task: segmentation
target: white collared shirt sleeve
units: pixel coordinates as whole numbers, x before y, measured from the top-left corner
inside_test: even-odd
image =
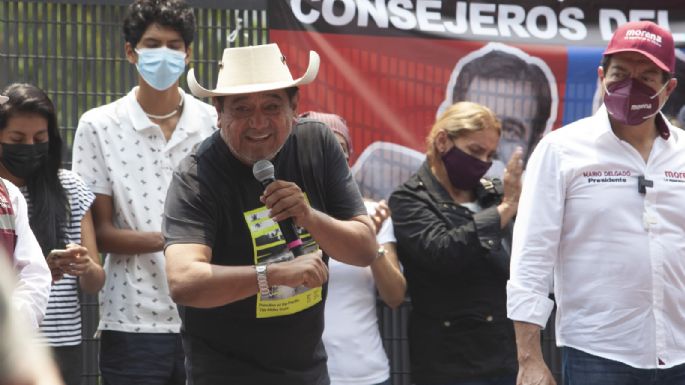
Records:
[[[17,240],[14,252],[14,266],[17,276],[17,283],[12,295],[12,299],[15,306],[28,322],[36,329],[45,316],[52,282],[52,277],[44,256],[40,247],[30,227],[26,201],[18,188],[9,182],[5,182],[10,196],[15,214],[15,225]]]
[[[510,279],[507,285],[507,307],[508,317],[513,320],[534,323],[544,328],[554,305],[549,296],[555,264],[557,259],[564,212],[565,196],[565,185],[560,166],[561,162],[559,149],[544,137],[536,148],[528,161],[514,229],[512,250]]]
[[[99,134],[101,128],[95,126],[91,119],[93,112],[89,110],[80,120],[74,138],[74,147],[72,163],[72,170],[79,174],[91,191],[96,194],[100,194],[112,196],[113,192],[111,180],[105,160]],[[104,129],[108,129],[103,122]],[[102,121],[108,121],[106,118]]]
[[[398,243],[394,235],[394,228],[392,220],[389,216],[383,223],[377,235],[377,241],[380,245],[387,243]]]
[[[214,107],[200,101],[178,89],[184,100],[183,111],[170,138],[166,138],[162,129],[148,118],[136,98],[137,87],[134,87],[126,96],[106,105],[88,111],[81,117],[74,138],[72,170],[78,173],[93,193],[112,197],[112,224],[115,228],[146,232],[157,232],[161,230],[167,190],[175,169],[183,159],[193,152],[193,147],[216,131],[217,113]],[[164,253],[160,252],[130,254],[108,253],[103,262],[107,284],[100,292],[100,321],[98,329],[132,333],[179,333],[181,322],[176,305],[171,299],[166,278]]]

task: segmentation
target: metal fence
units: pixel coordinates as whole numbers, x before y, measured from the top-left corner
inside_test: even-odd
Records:
[[[137,70],[125,59],[122,22],[126,6],[130,1],[115,0],[47,1],[1,0],[0,8],[0,84],[5,85],[14,82],[27,82],[40,86],[50,95],[58,109],[58,117],[68,144],[72,143],[73,133],[80,117],[87,110],[113,101],[126,94],[137,82]],[[190,5],[195,6],[197,29],[191,64],[203,83],[213,84],[212,74],[217,74],[217,64],[223,49],[228,46],[239,46],[251,44],[264,44],[267,40],[266,12],[259,7],[260,1],[191,1]],[[181,87],[185,86],[183,77]]]
[[[0,88],[12,82],[26,82],[34,84],[45,90],[55,103],[65,140],[69,147],[65,160],[69,164],[74,132],[80,117],[87,110],[113,101],[125,95],[137,83],[137,72],[125,59],[121,23],[128,0],[56,0],[50,1],[0,0]],[[267,43],[267,27],[266,0],[187,0],[196,9],[197,33],[193,46],[192,64],[202,84],[213,84],[221,53],[225,47]],[[397,385],[409,385],[409,357],[406,331],[410,304],[408,302],[399,309],[391,310],[379,303],[379,326],[391,364],[392,384]],[[83,312],[84,362],[83,384],[99,384],[97,359],[98,342],[94,335],[98,320],[98,308],[96,296],[83,296],[82,301]],[[546,332],[543,347],[553,372],[559,377],[558,354],[554,346],[553,334]],[[187,89],[184,77],[181,86]]]
[[[122,22],[128,0],[95,0],[48,1],[0,0],[0,88],[14,82],[26,82],[37,85],[46,91],[57,107],[59,121],[69,150],[64,159],[69,166],[74,132],[81,114],[90,109],[113,101],[125,95],[137,82],[137,71],[125,58]],[[220,55],[225,47],[267,43],[268,34],[264,1],[188,1],[195,9],[197,30],[191,63],[203,84],[213,84]],[[83,384],[99,384],[97,360],[98,342],[94,337],[98,321],[97,297],[82,296],[84,350],[83,362],[84,366]]]

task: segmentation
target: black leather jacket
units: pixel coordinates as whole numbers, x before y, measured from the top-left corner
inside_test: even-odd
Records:
[[[416,384],[445,383],[457,380],[489,378],[516,373],[517,367],[515,342],[512,322],[506,318],[506,282],[508,278],[511,227],[502,230],[497,205],[501,202],[502,188],[500,180],[482,180],[476,191],[477,200],[483,210],[475,214],[467,208],[454,202],[432,173],[429,164],[425,161],[419,171],[393,193],[389,201],[397,244],[398,254],[404,268],[412,303],[409,328],[409,336],[412,379]]]

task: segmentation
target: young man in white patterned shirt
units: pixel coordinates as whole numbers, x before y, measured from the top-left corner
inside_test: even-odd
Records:
[[[79,122],[74,141],[73,166],[96,195],[93,211],[99,249],[107,254],[104,265],[108,278],[100,297],[100,322],[98,328],[101,334],[100,369],[105,384],[185,384],[184,357],[179,335],[181,323],[175,303],[171,300],[166,280],[164,256],[162,252],[164,241],[160,232],[165,198],[174,168],[194,145],[216,130],[217,114],[212,107],[183,92],[178,86],[178,80],[190,59],[195,27],[193,11],[181,0],[136,0],[129,8],[123,25],[126,59],[138,69],[138,84],[124,97],[112,103],[86,112]]]

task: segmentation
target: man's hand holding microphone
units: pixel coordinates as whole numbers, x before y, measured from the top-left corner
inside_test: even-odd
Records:
[[[271,218],[278,223],[285,240],[286,244],[295,257],[291,260],[279,263],[270,264],[268,270],[268,280],[270,285],[283,285],[291,287],[304,286],[310,288],[322,286],[328,280],[328,269],[322,258],[322,252],[318,250],[314,252],[305,254],[302,248],[302,243],[297,234],[295,225],[306,229],[316,214],[306,200],[304,194],[297,184],[290,182],[275,179],[273,165],[267,159],[255,163],[253,167],[253,173],[265,188],[260,200],[270,211]]]

